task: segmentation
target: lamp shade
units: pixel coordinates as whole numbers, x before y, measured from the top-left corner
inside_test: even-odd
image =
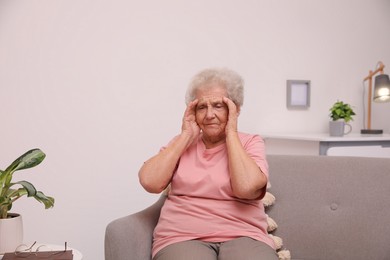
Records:
[[[390,80],[388,75],[386,74],[381,74],[375,77],[374,96],[374,101],[377,102],[389,102],[390,100]]]

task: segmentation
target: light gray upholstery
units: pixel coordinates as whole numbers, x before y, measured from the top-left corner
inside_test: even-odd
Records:
[[[269,155],[268,160],[270,167],[271,192],[276,198],[276,203],[267,210],[268,215],[276,221],[278,228],[273,234],[283,238],[284,247],[291,252],[292,259],[343,260],[363,260],[370,259],[381,260],[390,259],[390,159],[383,158],[336,157],[326,156]],[[157,202],[150,207],[140,212],[113,221],[106,227],[105,242],[105,260],[149,260],[151,255],[152,231],[158,219],[160,210],[164,200],[164,195]]]

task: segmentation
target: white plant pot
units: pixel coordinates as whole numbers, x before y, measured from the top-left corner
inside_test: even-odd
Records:
[[[9,213],[10,218],[4,219],[0,219],[0,255],[9,252],[14,252],[17,246],[23,243],[23,224],[21,215],[13,213]]]

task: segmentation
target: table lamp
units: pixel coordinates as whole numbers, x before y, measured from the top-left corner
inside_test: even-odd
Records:
[[[382,134],[384,130],[378,129],[371,129],[371,117],[372,95],[373,91],[374,93],[374,102],[379,102],[381,103],[390,101],[390,82],[389,77],[386,73],[385,75],[383,70],[385,66],[382,62],[378,62],[377,69],[374,71],[369,70],[369,75],[365,78],[363,82],[368,81],[368,90],[367,121],[367,128],[361,130],[361,134]],[[372,78],[379,72],[381,73],[375,77],[374,91],[372,89]]]

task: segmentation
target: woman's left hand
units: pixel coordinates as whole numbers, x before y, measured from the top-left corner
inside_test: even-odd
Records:
[[[223,100],[226,105],[227,105],[228,109],[228,121],[225,130],[227,135],[231,132],[235,132],[235,134],[238,130],[237,129],[238,122],[239,110],[234,102],[230,99],[226,97],[223,97]]]

